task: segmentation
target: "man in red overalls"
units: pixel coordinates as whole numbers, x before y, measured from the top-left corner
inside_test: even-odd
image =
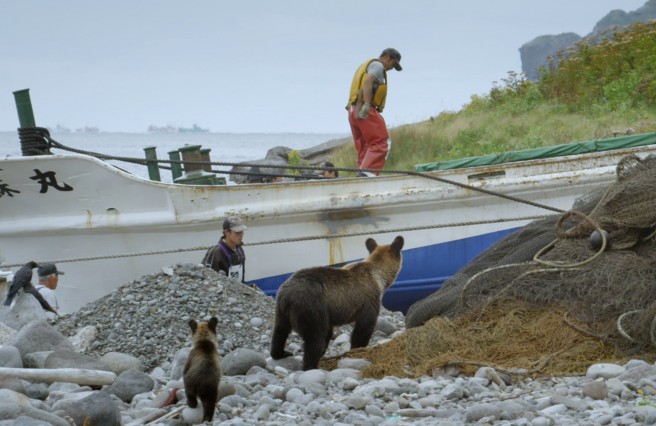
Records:
[[[379,58],[370,59],[366,61],[356,70],[351,87],[349,100],[347,107],[349,120],[356,149],[358,153],[357,167],[363,169],[383,169],[391,144],[385,121],[381,114],[384,108],[387,91],[387,71],[393,68],[398,71],[403,70],[400,64],[401,56],[397,49],[387,48],[381,54]],[[371,172],[359,171],[357,176],[377,176],[379,172]]]

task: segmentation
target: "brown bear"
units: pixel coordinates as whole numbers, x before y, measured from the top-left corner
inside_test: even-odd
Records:
[[[351,339],[351,349],[367,346],[375,328],[383,294],[394,282],[402,266],[402,257],[401,252],[404,242],[403,237],[397,236],[391,245],[378,246],[375,240],[371,238],[367,239],[365,244],[370,254],[365,260],[347,265],[343,268],[325,267],[316,267],[299,270],[281,285],[276,295],[275,321],[272,335],[270,352],[273,359],[279,359],[293,355],[284,348],[291,329],[298,333],[304,342],[303,370],[316,369],[332,337],[334,326],[354,323]]]
[[[220,359],[218,353],[216,330],[218,320],[215,316],[207,322],[198,323],[194,320],[190,320],[189,324],[192,331],[192,348],[184,368],[183,375],[187,404],[192,409],[198,407],[198,398],[202,402],[203,410],[203,421],[212,421],[219,393],[219,387],[221,376]]]

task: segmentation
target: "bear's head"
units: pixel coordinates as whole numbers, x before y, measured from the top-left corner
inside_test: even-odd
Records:
[[[199,340],[204,340],[209,339],[216,340],[216,328],[219,320],[215,317],[211,317],[209,321],[203,322],[198,323],[193,319],[189,321],[189,325],[192,331],[192,341],[195,342]]]
[[[370,254],[366,260],[367,262],[371,262],[387,277],[388,285],[391,285],[400,271],[402,264],[402,258],[401,251],[404,244],[404,240],[402,236],[397,236],[390,245],[378,245],[374,239],[370,238],[366,240],[365,244]]]

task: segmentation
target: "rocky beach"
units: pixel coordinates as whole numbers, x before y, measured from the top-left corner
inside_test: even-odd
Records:
[[[473,376],[464,376],[456,369],[441,369],[423,377],[364,377],[362,371],[370,362],[342,355],[349,349],[350,326],[339,327],[325,357],[335,357],[337,368],[301,371],[302,342],[292,333],[287,346],[296,356],[274,362],[268,353],[273,317],[274,300],[254,288],[229,282],[224,276],[195,264],[174,265],[121,286],[114,292],[87,305],[73,313],[50,321],[30,294],[20,294],[13,308],[0,307],[0,425],[181,425],[199,422],[199,411],[187,408],[181,373],[192,343],[189,319],[204,320],[216,315],[222,378],[214,425],[524,425],[609,425],[656,424],[656,366],[636,358],[624,364],[592,364],[585,375],[573,377],[510,377],[485,365]],[[382,310],[370,346],[382,344],[404,332],[404,314]]]

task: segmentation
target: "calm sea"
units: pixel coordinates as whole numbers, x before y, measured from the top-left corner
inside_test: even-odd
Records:
[[[118,133],[110,132],[88,133],[59,133],[52,131],[51,135],[53,139],[68,147],[115,156],[145,158],[144,148],[155,146],[158,158],[167,160],[169,151],[176,150],[186,145],[200,145],[204,148],[210,148],[211,160],[232,163],[254,161],[263,159],[270,148],[281,146],[299,150],[312,147],[334,139],[342,139],[349,136],[344,134],[284,133],[260,133],[146,133]],[[0,132],[0,157],[21,155],[20,143],[16,132]],[[136,175],[146,178],[148,177],[147,169],[143,166],[125,162],[112,160],[108,161]],[[169,171],[161,170],[162,181],[171,182],[171,177]],[[68,151],[53,149],[53,153],[64,154]],[[230,168],[221,165],[221,169]]]

